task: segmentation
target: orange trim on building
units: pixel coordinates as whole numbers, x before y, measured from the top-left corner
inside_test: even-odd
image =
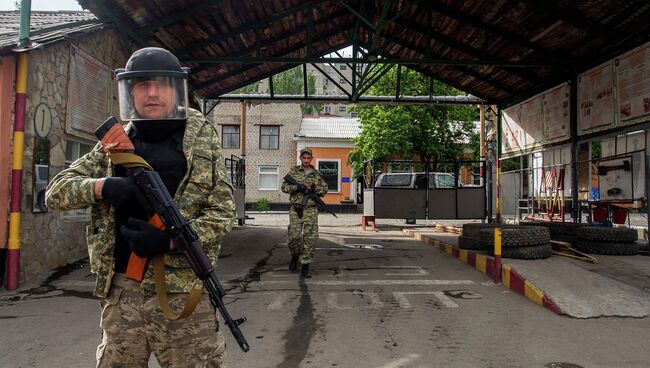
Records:
[[[0,248],[6,248],[8,224],[11,163],[11,152],[10,148],[13,128],[12,127],[12,115],[14,104],[14,86],[16,71],[16,60],[14,56],[3,56],[0,65]]]
[[[340,160],[340,180],[339,182],[340,192],[336,193],[327,193],[323,199],[326,204],[341,204],[341,200],[353,200],[351,188],[352,182],[352,169],[348,164],[348,155],[352,148],[336,148],[314,147],[309,147],[312,149],[313,157],[312,163],[314,167],[318,168],[317,164],[318,160]],[[348,178],[349,182],[343,182],[344,178]]]

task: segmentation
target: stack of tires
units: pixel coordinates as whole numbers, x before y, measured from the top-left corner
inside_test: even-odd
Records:
[[[497,227],[502,228],[513,228],[518,227],[515,225],[488,223],[468,223],[463,225],[462,235],[458,239],[458,245],[460,249],[475,250],[486,250],[486,245],[480,235],[480,231],[487,229],[492,230]]]
[[[576,230],[582,227],[588,226],[589,225],[584,223],[562,222],[523,222],[522,225],[529,226],[541,226],[545,227],[549,229],[550,233],[551,240],[566,242],[570,243],[574,247],[576,246],[577,242]]]
[[[550,243],[550,232],[548,228],[537,226],[517,226],[513,228],[502,228],[501,247],[502,258],[523,259],[542,259],[549,258],[552,254],[552,247]],[[494,229],[483,229],[478,233],[489,254],[494,254]]]
[[[595,227],[585,226],[576,230],[577,240],[577,249],[582,252],[586,253],[608,255],[635,255],[639,253],[638,234],[635,229],[625,228]]]

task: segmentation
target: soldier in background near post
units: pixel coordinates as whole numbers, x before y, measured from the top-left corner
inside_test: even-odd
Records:
[[[288,245],[291,255],[289,270],[294,273],[298,268],[298,262],[302,264],[301,276],[305,278],[311,278],[309,266],[314,256],[314,249],[318,236],[318,211],[316,202],[307,196],[311,191],[322,197],[327,193],[327,186],[320,172],[314,168],[311,164],[313,158],[311,149],[303,148],[300,152],[300,158],[301,164],[292,168],[288,174],[300,184],[294,185],[284,181],[282,185],[282,191],[290,195],[290,222],[288,230],[289,241]]]

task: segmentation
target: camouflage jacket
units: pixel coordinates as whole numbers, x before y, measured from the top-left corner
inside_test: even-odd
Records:
[[[297,165],[291,169],[288,174],[298,182],[307,185],[314,183],[316,184],[316,193],[322,197],[327,193],[327,185],[322,177],[321,173],[315,169],[309,174],[307,176],[301,165]],[[281,188],[284,193],[290,194],[290,204],[301,204],[303,199],[303,193],[297,190],[297,185],[291,185],[284,180]],[[311,198],[307,201],[307,205],[317,205]]]
[[[189,109],[183,142],[183,149],[187,162],[187,173],[178,186],[174,199],[181,213],[189,222],[200,238],[203,248],[214,265],[219,253],[221,237],[231,230],[235,214],[232,187],[226,175],[221,152],[218,133],[198,110]],[[94,199],[94,183],[101,178],[114,175],[114,166],[102,152],[99,142],[92,151],[77,160],[68,168],[61,171],[48,184],[46,198],[48,207],[59,210],[70,210],[92,206],[91,224],[86,227],[86,234],[91,270],[97,277],[94,294],[104,298],[108,293],[114,273],[115,211],[108,201]],[[167,292],[188,292],[194,283],[198,281],[182,253],[165,255]],[[143,288],[154,291],[153,266],[150,264],[142,284]],[[124,127],[128,134],[133,126],[131,122]]]

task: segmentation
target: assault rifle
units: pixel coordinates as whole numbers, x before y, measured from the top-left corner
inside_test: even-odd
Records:
[[[211,263],[201,246],[199,238],[189,223],[181,214],[157,172],[153,171],[145,161],[133,153],[134,148],[124,130],[115,118],[111,117],[104,122],[95,132],[95,136],[102,141],[104,147],[116,164],[121,164],[127,169],[127,175],[135,178],[135,182],[147,201],[154,214],[149,222],[158,228],[167,232],[171,237],[175,245],[182,251],[195,274],[202,282],[209,295],[209,299],[214,308],[219,311],[241,349],[246,353],[249,349],[249,345],[238,326],[246,321],[245,317],[233,320],[229,314],[223,302],[225,292],[215,273]],[[136,266],[137,270],[127,270],[127,278],[129,273],[141,273],[142,277],[147,268],[148,260],[136,260],[133,252],[129,261],[129,268]]]
[[[318,194],[312,190],[308,193],[304,193],[302,202],[301,207],[299,211],[297,210],[299,217],[302,217],[302,213],[304,209],[307,204],[308,199],[312,199],[325,210],[331,214],[335,217],[338,218],[336,214],[330,210]],[[293,177],[288,174],[282,179],[292,185],[296,185],[301,184],[296,181]]]

